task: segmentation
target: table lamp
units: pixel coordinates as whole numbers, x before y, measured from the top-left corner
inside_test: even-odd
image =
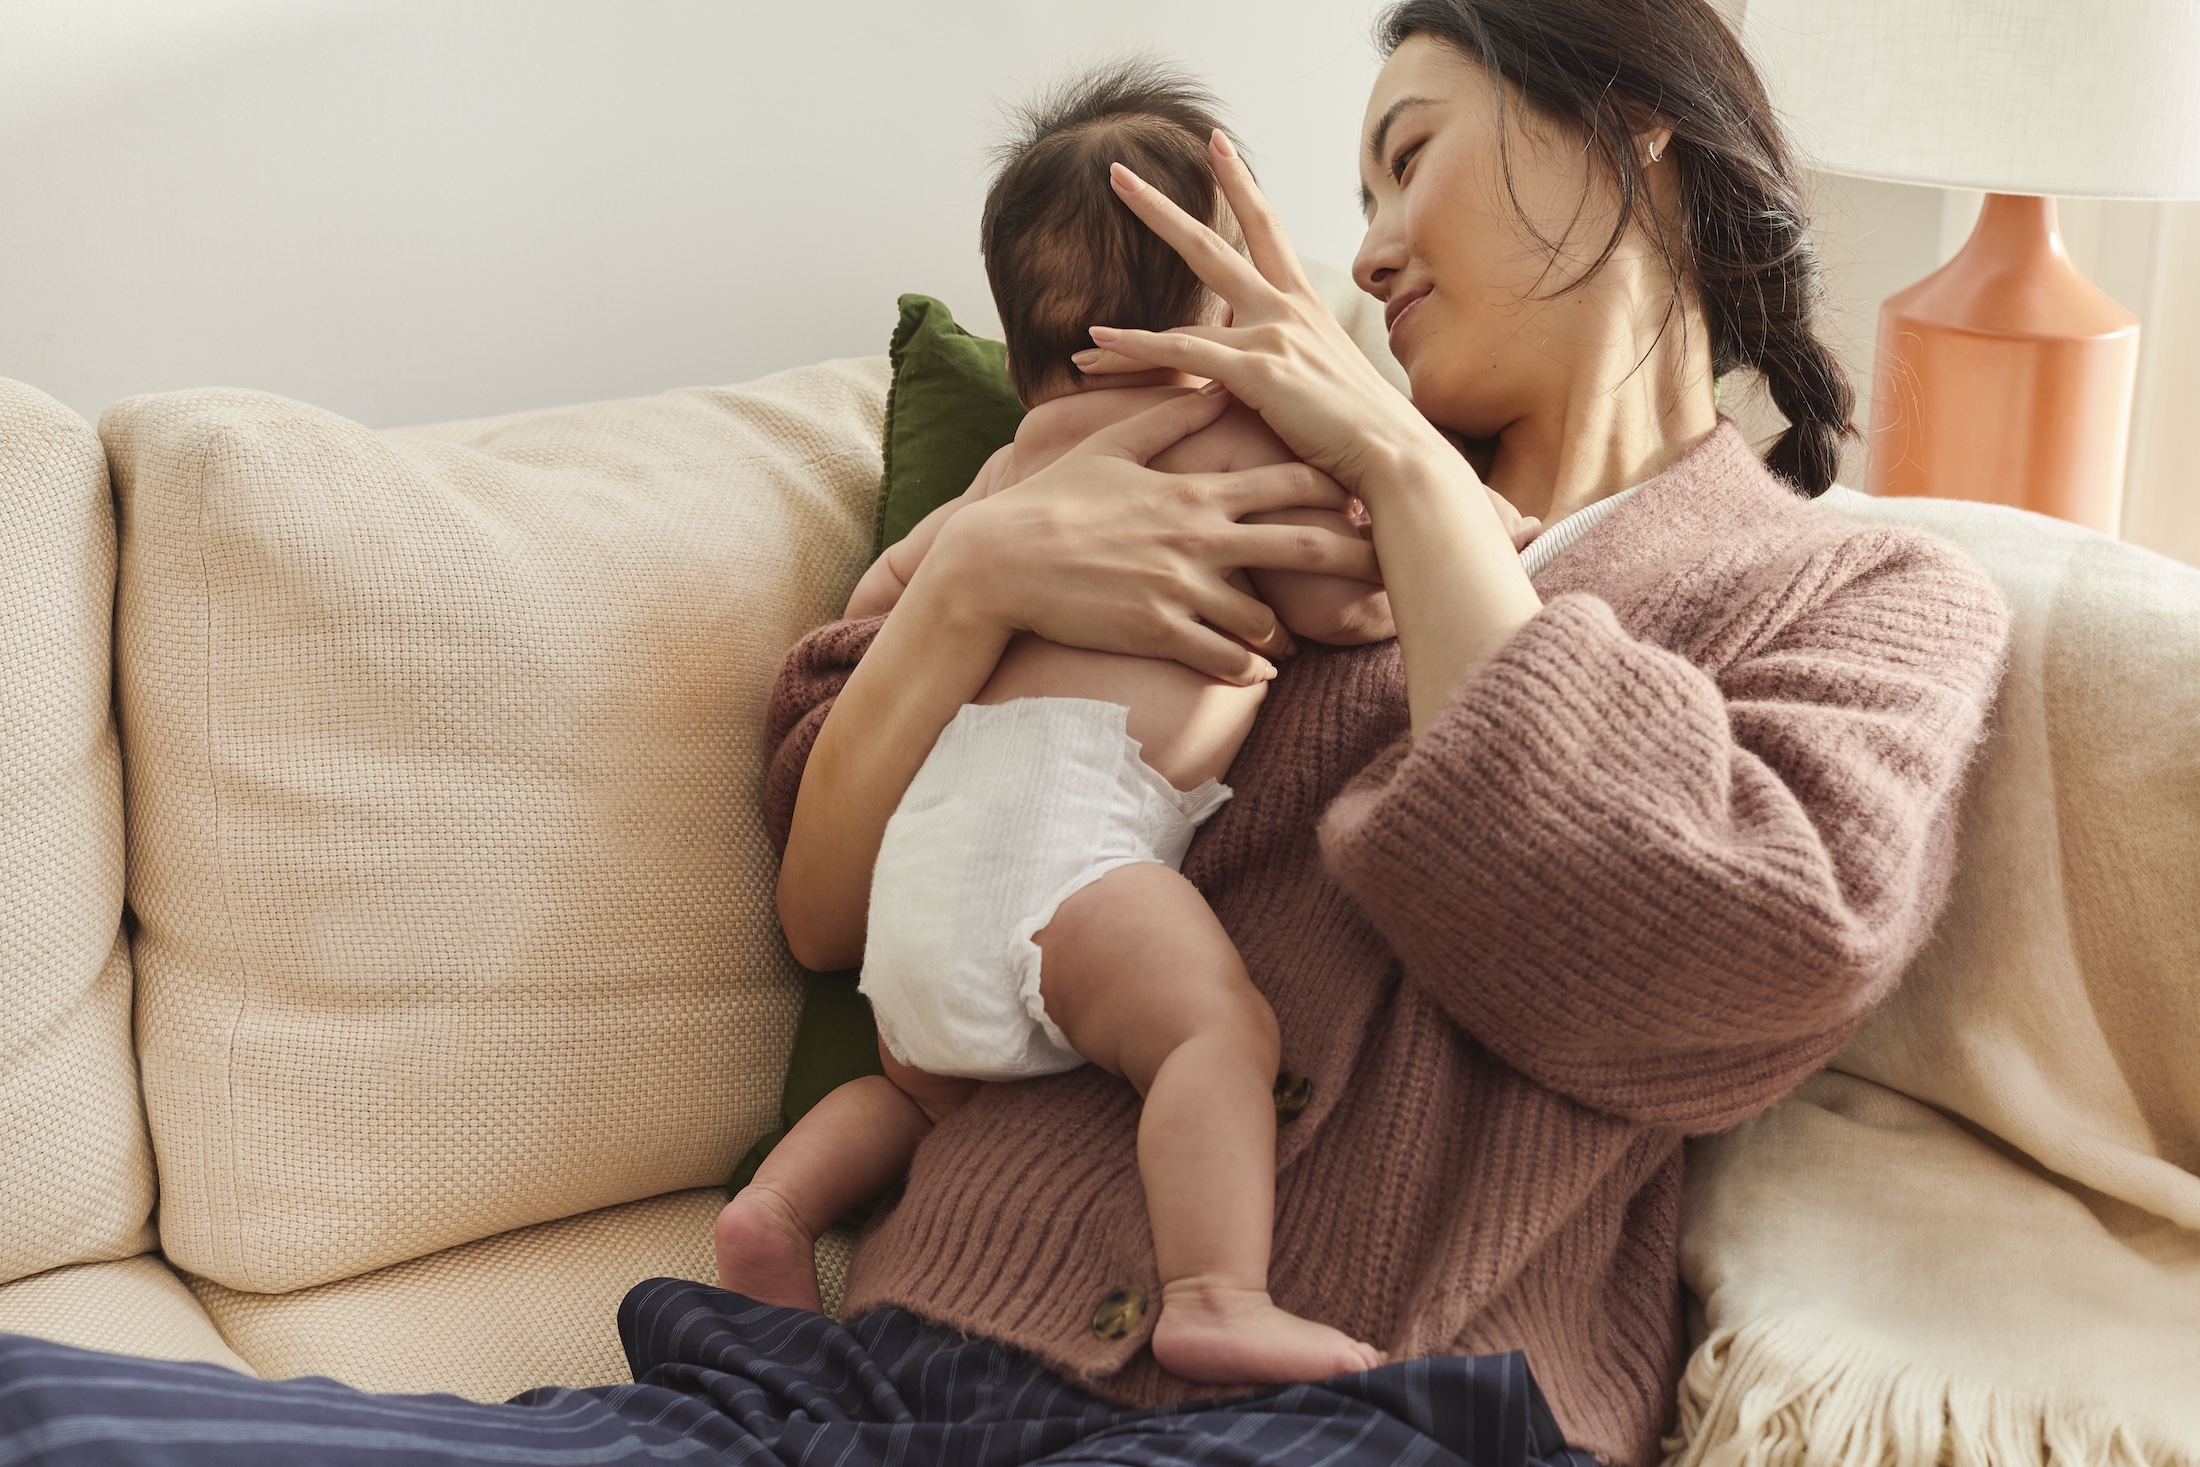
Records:
[[[2200,0],[1749,0],[1743,38],[1798,149],[1815,167],[1858,177],[1988,191],[1976,230],[1942,269],[1886,300],[1880,314],[1868,458],[1870,492],[1988,500],[2058,515],[2112,535],[2118,530],[2140,322],[2075,269],[2059,233],[2055,196],[2139,199],[2200,198]]]

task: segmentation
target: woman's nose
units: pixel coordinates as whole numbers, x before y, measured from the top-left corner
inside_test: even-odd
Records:
[[[1380,299],[1386,296],[1390,283],[1403,263],[1397,256],[1395,244],[1383,237],[1383,231],[1371,225],[1352,264],[1353,277],[1362,290]]]

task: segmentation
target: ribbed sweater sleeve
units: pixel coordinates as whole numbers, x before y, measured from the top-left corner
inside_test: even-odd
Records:
[[[1926,935],[1943,898],[1957,794],[2000,672],[2007,615],[1993,586],[1960,555],[1921,536],[1878,531],[1829,547],[1742,615],[1729,606],[1704,619],[1733,644],[1677,653],[1631,635],[1600,598],[1559,595],[1458,691],[1418,739],[1370,767],[1331,804],[1321,830],[1325,862],[1384,935],[1406,971],[1474,1039],[1533,1080],[1579,1102],[1638,1122],[1699,1132],[1724,1128],[1764,1108],[1825,1062],[1893,984]]]
[[[778,670],[766,709],[766,747],[772,751],[766,776],[765,809],[768,832],[777,853],[784,854],[802,776],[819,731],[840,690],[886,620],[881,616],[832,622],[807,634],[791,649]]]

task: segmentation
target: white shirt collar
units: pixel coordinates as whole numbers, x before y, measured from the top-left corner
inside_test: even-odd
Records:
[[[1638,485],[1614,493],[1566,516],[1537,536],[1521,553],[1522,567],[1531,580],[1588,532],[1600,520],[1642,486]]]

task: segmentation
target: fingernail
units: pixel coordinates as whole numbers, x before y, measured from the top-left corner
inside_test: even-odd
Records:
[[[1103,354],[1097,349],[1087,349],[1072,353],[1071,360],[1081,368],[1088,367],[1098,362]]]
[[[1198,389],[1199,393],[1205,395],[1216,395],[1227,391],[1225,384],[1218,380],[1211,379]]]
[[[1111,345],[1120,339],[1122,333],[1118,329],[1105,326],[1094,326],[1088,329],[1092,339],[1101,346]]]
[[[1218,156],[1225,158],[1233,158],[1237,156],[1234,146],[1229,138],[1221,129],[1216,128],[1212,136],[1212,145]]]
[[[1111,181],[1120,191],[1131,192],[1143,187],[1143,183],[1134,172],[1121,163],[1111,163]]]

